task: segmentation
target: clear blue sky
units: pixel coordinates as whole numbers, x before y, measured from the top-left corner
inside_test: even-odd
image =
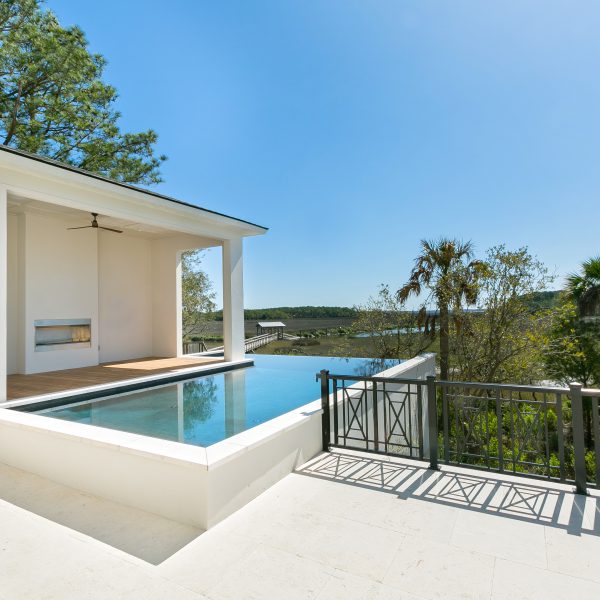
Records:
[[[510,248],[525,245],[561,277],[600,247],[600,3],[544,0],[459,1],[243,0],[236,1],[144,0],[85,2],[78,0],[47,0],[64,24],[79,24],[87,34],[93,51],[100,52],[110,61],[104,78],[119,90],[123,129],[155,128],[160,135],[159,150],[169,156],[159,191],[271,227],[268,235],[246,241],[246,306],[251,307],[310,304],[347,305],[363,302],[383,281],[397,288],[407,277],[420,239],[444,235],[472,239],[480,251],[504,241]],[[205,265],[218,282],[215,251]]]

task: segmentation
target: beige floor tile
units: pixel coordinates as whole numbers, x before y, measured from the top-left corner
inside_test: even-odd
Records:
[[[546,527],[546,539],[548,570],[590,580],[600,583],[600,537],[596,535],[591,535],[584,533],[577,535],[569,534],[568,530]]]
[[[456,599],[473,600],[488,600],[491,590],[494,558],[483,554],[474,553],[447,545],[413,537],[407,537],[394,557],[383,583],[429,599],[452,600]]]
[[[204,592],[226,577],[228,572],[237,564],[242,561],[257,548],[258,542],[237,534],[221,530],[218,526],[203,535],[166,561],[157,567],[157,572],[164,577],[180,585],[198,592]]]
[[[520,563],[497,559],[494,576],[491,600],[598,600],[600,596],[600,584],[541,569],[537,569]]]
[[[397,532],[334,516],[323,515],[320,522],[314,522],[304,530],[304,541],[300,553],[304,556],[335,568],[357,575],[375,580],[381,581],[396,551],[402,543],[404,536]]]
[[[330,577],[325,587],[319,595],[317,600],[422,600],[422,597],[414,595],[368,579],[362,578],[339,571]]]
[[[397,498],[378,524],[383,527],[421,538],[439,542],[448,542],[451,538],[459,512],[457,509],[440,504],[419,499],[407,499]]]
[[[320,564],[293,554],[265,546],[260,546],[247,557],[231,567],[226,577],[207,591],[206,595],[213,600],[264,600],[268,599],[305,600],[316,598],[328,581],[332,570],[327,570]]]
[[[500,516],[474,511],[459,511],[451,539],[451,545],[464,549],[520,562],[542,568],[547,567],[544,526]]]

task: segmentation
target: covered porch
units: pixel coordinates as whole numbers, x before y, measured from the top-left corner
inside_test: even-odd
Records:
[[[0,149],[0,401],[102,384],[184,368],[218,360],[213,358],[187,358],[183,357],[182,324],[181,254],[186,251],[217,247],[222,253],[224,361],[238,361],[244,357],[243,298],[243,237],[264,233],[265,228],[162,196],[21,153]],[[94,224],[92,213],[99,214]]]

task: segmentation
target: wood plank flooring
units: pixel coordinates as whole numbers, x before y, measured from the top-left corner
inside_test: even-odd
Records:
[[[29,375],[9,375],[7,379],[7,392],[8,400],[15,400],[31,396],[60,392],[95,385],[103,384],[159,374],[179,371],[183,369],[214,363],[224,362],[222,358],[208,357],[201,357],[159,358],[151,357],[147,358],[103,364],[97,366],[63,370]]]

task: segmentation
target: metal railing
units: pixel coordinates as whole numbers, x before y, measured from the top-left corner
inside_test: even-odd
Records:
[[[278,339],[278,333],[272,333],[270,334],[263,334],[249,338],[245,340],[245,353],[249,353],[261,347]],[[224,346],[222,345],[210,349],[210,353],[213,354],[224,351]]]
[[[278,339],[278,333],[274,333],[272,334],[265,334],[253,337],[245,340],[245,351],[248,353],[253,351]]]
[[[197,342],[183,342],[183,354],[191,354],[195,353],[206,352],[207,348],[205,342],[201,341]]]
[[[322,370],[316,377],[321,381],[323,448],[340,447],[427,460],[435,470],[439,463],[546,479],[575,484],[578,492],[584,493],[589,486],[600,487],[600,418],[599,407],[600,389],[583,389],[580,384],[572,384],[567,388],[559,387],[439,381],[432,376],[422,379],[413,379],[332,374]]]

